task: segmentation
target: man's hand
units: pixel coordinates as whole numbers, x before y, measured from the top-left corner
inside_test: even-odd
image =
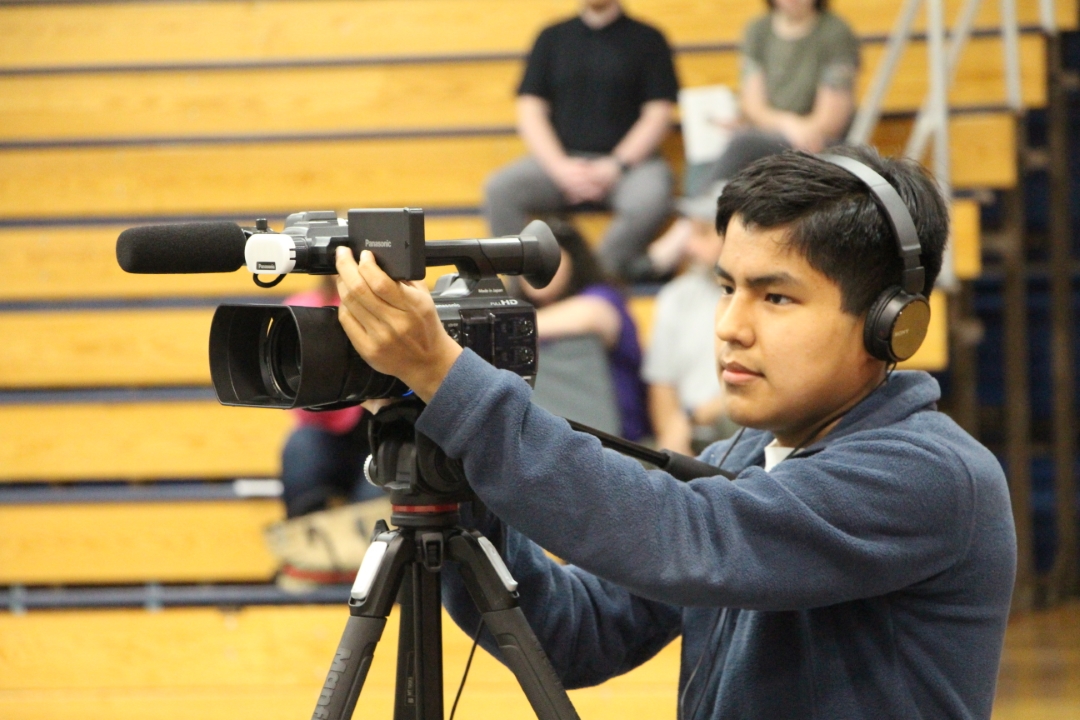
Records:
[[[608,189],[599,182],[591,161],[577,157],[567,156],[554,165],[551,172],[552,179],[559,188],[567,202],[574,204],[589,201],[597,201],[603,199]]]
[[[432,298],[422,283],[404,283],[393,280],[379,268],[371,251],[362,251],[359,264],[354,261],[348,248],[338,247],[336,259],[338,292],[340,296],[339,321],[358,353],[377,371],[398,377],[427,403],[433,397],[462,350],[445,331],[439,318]]]
[[[589,160],[590,176],[599,193],[598,197],[592,199],[599,200],[605,198],[622,177],[622,167],[617,159],[611,155]]]

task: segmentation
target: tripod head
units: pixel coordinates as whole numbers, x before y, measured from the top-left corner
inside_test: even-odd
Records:
[[[461,461],[449,458],[433,441],[415,430],[415,422],[424,407],[423,402],[414,395],[385,407],[373,417],[369,430],[371,453],[365,465],[365,475],[369,482],[389,492],[395,512],[392,522],[398,526],[402,513],[456,512],[458,503],[476,498],[467,482]]]

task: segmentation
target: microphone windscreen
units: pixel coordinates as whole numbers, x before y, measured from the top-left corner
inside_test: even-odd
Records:
[[[116,247],[117,260],[122,269],[128,273],[157,274],[233,272],[245,265],[245,248],[247,237],[238,224],[227,222],[208,222],[143,226],[127,229],[120,234]]]

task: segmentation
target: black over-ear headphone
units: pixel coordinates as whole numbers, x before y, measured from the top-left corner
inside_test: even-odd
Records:
[[[864,344],[870,355],[878,359],[894,363],[908,359],[918,350],[927,333],[930,317],[930,306],[922,292],[925,282],[925,272],[920,263],[921,245],[910,212],[895,188],[877,172],[860,161],[845,156],[826,154],[818,157],[845,170],[860,180],[869,190],[874,200],[887,219],[904,263],[902,285],[889,286],[874,301],[868,310],[864,332]]]

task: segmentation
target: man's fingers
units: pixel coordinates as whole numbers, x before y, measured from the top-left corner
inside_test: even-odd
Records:
[[[358,267],[359,274],[364,279],[374,295],[383,301],[399,309],[404,308],[406,304],[400,283],[390,278],[378,265],[372,253],[365,249],[361,254],[361,258]]]
[[[339,277],[339,286],[343,280],[347,286],[355,285],[359,282],[360,277],[357,264],[348,248],[339,246],[336,251],[335,262]]]
[[[362,324],[345,305],[339,306],[338,317],[339,321],[344,331],[357,351],[362,353],[367,351],[371,345],[369,338],[369,334]]]
[[[400,290],[397,283],[386,276],[374,261],[373,257],[369,251],[363,251],[359,265],[354,261],[348,249],[339,247],[336,256],[336,265],[339,271],[338,289],[341,301],[356,313],[361,307],[370,315],[380,319],[384,318],[388,309],[401,309]],[[388,301],[388,295],[396,301]]]
[[[379,345],[387,342],[392,338],[399,338],[408,333],[409,318],[417,314],[418,306],[425,300],[430,303],[430,297],[425,288],[421,291],[411,286],[392,280],[379,269],[370,251],[363,251],[359,266],[343,251],[339,251],[338,265],[346,270],[352,269],[351,278],[339,273],[339,294],[341,301],[343,323],[348,319],[354,320],[363,334],[362,341],[367,349],[375,351]],[[382,293],[391,297],[380,296],[380,287]]]

